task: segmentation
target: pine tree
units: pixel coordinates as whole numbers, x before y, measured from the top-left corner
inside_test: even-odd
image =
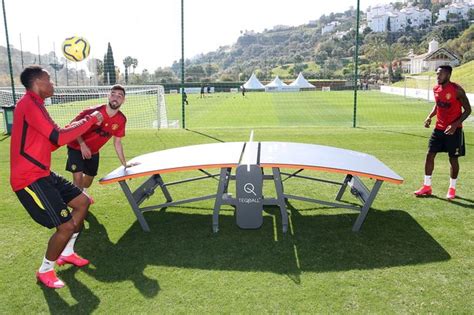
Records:
[[[103,72],[104,76],[103,77],[103,81],[104,85],[108,85],[108,67],[107,56],[105,53],[103,61]]]
[[[114,59],[112,49],[110,43],[108,43],[108,47],[106,56],[104,58],[104,83],[107,84],[112,85],[116,84],[116,77]]]

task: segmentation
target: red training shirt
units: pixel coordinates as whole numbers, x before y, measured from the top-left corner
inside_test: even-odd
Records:
[[[13,190],[17,191],[22,189],[39,179],[50,175],[51,157],[51,153],[59,147],[68,143],[79,136],[86,131],[97,122],[97,118],[89,115],[65,128],[60,128],[51,118],[44,105],[44,100],[38,95],[31,91],[27,91],[25,95],[18,101],[14,113],[10,149],[10,182]]]
[[[99,111],[103,116],[103,121],[100,126],[94,125],[85,133],[81,136],[84,141],[91,151],[92,155],[98,153],[99,151],[112,136],[117,137],[125,137],[125,127],[127,119],[121,111],[118,111],[114,116],[110,117],[106,112],[107,105],[103,104],[89,108],[81,112],[73,121],[74,122],[79,120],[95,111]],[[76,150],[80,150],[80,146],[77,140],[75,140],[68,144],[67,146]]]
[[[460,86],[452,82],[448,82],[444,87],[441,85],[436,85],[433,89],[436,105],[436,110],[437,120],[435,128],[444,131],[447,127],[461,116],[462,112],[462,104],[457,98],[457,92]]]

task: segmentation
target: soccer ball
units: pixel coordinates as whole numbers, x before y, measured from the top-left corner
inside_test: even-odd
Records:
[[[69,61],[79,62],[83,60],[89,56],[90,50],[90,46],[88,42],[85,38],[81,37],[74,36],[65,39],[62,45],[63,54]]]

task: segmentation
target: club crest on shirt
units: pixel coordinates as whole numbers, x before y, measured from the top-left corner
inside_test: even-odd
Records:
[[[65,218],[66,217],[67,217],[69,213],[68,210],[64,209],[62,211],[61,209],[60,215]]]
[[[112,124],[111,129],[115,131],[116,130],[118,129],[119,125],[117,124]]]
[[[449,100],[451,99],[451,94],[449,93],[446,94],[446,99]]]

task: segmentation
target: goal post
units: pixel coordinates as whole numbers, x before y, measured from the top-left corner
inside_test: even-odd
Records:
[[[431,76],[414,76],[406,75],[404,79],[404,97],[411,97],[423,99],[428,100],[428,101],[433,100],[432,93],[432,89],[435,84],[435,78]]]

